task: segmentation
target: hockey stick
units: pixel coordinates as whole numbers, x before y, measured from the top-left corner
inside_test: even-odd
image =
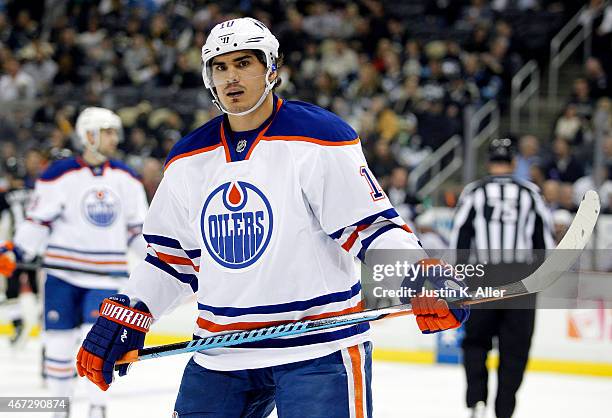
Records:
[[[411,313],[411,304],[403,304],[390,307],[365,311],[320,319],[296,321],[268,327],[242,331],[229,332],[205,338],[165,345],[145,348],[129,352],[115,364],[124,364],[153,358],[231,346],[276,338],[302,334],[309,332],[357,324]],[[590,239],[600,211],[599,197],[595,191],[587,191],[573,221],[565,235],[556,248],[535,272],[524,278],[510,284],[494,288],[493,291],[503,291],[499,297],[478,297],[473,294],[464,298],[448,298],[447,301],[460,306],[469,305],[504,299],[539,292],[549,287],[574,264]],[[565,250],[577,250],[569,254]]]

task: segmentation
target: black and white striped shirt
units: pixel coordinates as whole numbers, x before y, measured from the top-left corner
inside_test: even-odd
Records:
[[[540,194],[538,187],[532,183],[518,180],[505,176],[490,176],[470,184],[462,192],[454,219],[454,225],[451,237],[451,248],[476,250],[478,261],[495,264],[504,263],[523,262],[529,251],[515,251],[519,250],[546,249],[555,247],[551,227],[551,215]]]

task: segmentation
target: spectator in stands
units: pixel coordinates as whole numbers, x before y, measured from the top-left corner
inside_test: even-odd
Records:
[[[28,10],[23,9],[19,11],[15,21],[15,23],[7,40],[7,45],[14,51],[18,50],[28,45],[32,41],[37,38],[39,34],[39,30],[37,22],[32,19]]]
[[[19,62],[13,58],[9,58],[4,64],[4,70],[6,74],[0,77],[0,102],[7,102],[17,100],[29,100],[34,99],[37,93],[36,82],[31,76],[21,69]]]
[[[504,94],[499,97],[503,102],[507,101],[506,96],[510,94],[511,81],[513,76],[520,68],[522,64],[520,57],[516,54],[508,54],[509,40],[504,37],[497,37],[492,42],[488,52],[481,54],[481,60],[485,67],[492,77],[499,77],[501,80]]]
[[[389,184],[389,177],[394,169],[399,166],[399,165],[394,155],[391,151],[391,147],[387,142],[381,141],[377,141],[374,145],[373,152],[369,160],[369,166],[372,171],[378,180],[382,188],[385,189]]]
[[[587,8],[583,10],[578,21],[592,31],[592,51],[594,56],[603,60],[608,73],[612,68],[610,66],[612,62],[610,51],[612,39],[612,5],[605,6],[605,0],[590,0]]]
[[[23,178],[24,182],[24,187],[28,189],[33,189],[36,180],[41,174],[45,167],[45,161],[42,154],[40,150],[35,148],[31,148],[26,151],[24,161],[24,174]]]
[[[424,62],[424,58],[421,54],[421,49],[418,40],[414,39],[411,39],[406,42],[404,52],[404,63],[402,69],[403,74],[407,77],[416,76],[420,76],[422,72],[422,67]]]
[[[304,17],[294,8],[290,8],[287,12],[287,21],[280,25],[278,32],[278,37],[279,43],[283,48],[282,52],[288,63],[297,66],[300,62],[307,45],[311,38],[304,30],[303,23]],[[203,42],[200,43],[200,49]]]
[[[131,40],[131,42],[123,57],[123,65],[132,83],[138,85],[144,84],[153,80],[159,72],[159,68],[156,64],[154,54],[147,42],[143,34],[137,34]]]
[[[0,10],[0,45],[2,44],[6,44],[11,34],[12,30],[12,29],[9,23],[6,14],[2,11],[4,10]]]
[[[564,209],[558,209],[553,212],[552,217],[554,233],[555,242],[558,244],[565,235],[573,219],[572,213]]]
[[[58,72],[54,80],[54,84],[74,84],[78,85],[82,84],[84,80],[80,71],[85,61],[85,54],[82,49],[77,43],[75,29],[68,27],[61,31],[60,38],[55,52],[54,59],[58,64]]]
[[[543,196],[546,203],[549,209],[553,211],[559,207],[561,183],[556,180],[546,180],[543,185],[542,190]]]
[[[612,135],[608,135],[603,139],[602,144],[602,150],[603,154],[604,162],[608,170],[608,178],[612,179]]]
[[[145,158],[144,162],[142,166],[142,181],[149,203],[151,202],[154,195],[160,183],[162,178],[163,168],[160,160],[153,158]]]
[[[459,133],[460,127],[457,119],[449,117],[441,98],[434,97],[427,99],[424,111],[417,113],[418,123],[418,133],[423,140],[423,145],[435,150],[453,135]]]
[[[98,18],[94,15],[88,21],[88,25],[86,31],[77,35],[77,43],[89,56],[93,50],[94,51],[101,47],[103,41],[106,37],[107,33],[105,29],[101,28],[100,27]]]
[[[492,73],[486,72],[482,67],[480,57],[476,54],[467,54],[464,58],[464,66],[465,70],[464,77],[467,83],[475,85],[478,89],[480,98],[483,103],[489,100],[495,99],[500,91],[502,85],[502,81],[500,77]]]
[[[171,81],[173,86],[184,89],[197,88],[201,87],[202,83],[201,74],[192,70],[187,59],[187,56],[183,54],[179,54],[176,60],[175,68],[171,71],[172,77]]]
[[[341,83],[346,83],[348,77],[357,73],[359,68],[359,65],[357,53],[347,45],[346,41],[340,39],[332,40],[325,41],[322,45],[321,69],[329,74]]]
[[[373,64],[367,63],[361,66],[358,73],[358,78],[348,86],[347,94],[349,98],[361,101],[365,99],[369,99],[378,94],[382,93],[381,79],[379,74]]]
[[[157,142],[153,139],[147,138],[145,131],[140,127],[133,127],[130,132],[127,141],[123,141],[121,144],[121,148],[126,154],[135,156],[146,157],[150,156],[157,146]]]
[[[539,141],[537,137],[533,135],[525,135],[519,139],[518,154],[516,158],[516,165],[514,175],[517,179],[525,181],[531,181],[531,168],[534,164],[538,164],[540,161],[539,154]]]
[[[435,250],[448,250],[449,244],[442,234],[439,233],[436,227],[436,216],[433,209],[425,211],[414,219],[414,224],[416,228],[416,232],[423,247],[426,251]]]
[[[408,191],[408,169],[398,166],[391,171],[388,182],[388,187],[385,189],[387,196],[400,215],[405,219],[414,219],[414,208],[420,201]]]
[[[471,0],[470,4],[464,7],[461,13],[460,19],[457,23],[458,26],[473,27],[479,24],[489,24],[493,19],[493,13],[487,1],[483,0]]]
[[[419,103],[423,100],[422,93],[423,95],[422,89],[419,84],[419,77],[415,75],[405,78],[401,87],[394,91],[390,92],[390,98],[393,104],[393,109],[400,114],[406,114],[420,107]]]
[[[74,151],[73,147],[69,140],[67,136],[63,134],[61,130],[55,127],[51,132],[48,138],[44,144],[44,148],[47,150],[48,158],[51,162],[57,160],[70,157]]]
[[[579,78],[574,80],[572,94],[569,103],[576,105],[577,115],[586,120],[590,120],[594,110],[594,101],[590,94],[589,84],[585,78]]]
[[[598,59],[590,56],[585,63],[585,75],[589,88],[590,94],[593,99],[598,99],[605,96],[612,96],[612,84],[610,83],[609,78]],[[611,43],[609,52],[612,52],[612,43]]]
[[[574,192],[572,183],[562,183],[560,187],[559,194],[559,207],[568,211],[574,213],[576,212],[578,207],[574,200]]]
[[[559,137],[553,141],[553,150],[554,158],[547,166],[545,170],[546,178],[556,180],[563,182],[572,183],[584,175],[584,168],[572,154],[571,147],[566,139]]]
[[[554,131],[555,136],[566,140],[570,143],[575,145],[582,142],[582,134],[583,120],[578,116],[576,104],[572,103],[566,104],[566,106],[561,116],[557,120]]]
[[[471,34],[470,38],[465,45],[465,51],[472,53],[482,53],[486,52],[489,48],[488,46],[489,34],[487,26],[481,24],[475,26]]]
[[[603,167],[600,173],[600,178],[596,179],[594,178],[594,174],[582,177],[574,183],[574,201],[576,205],[579,205],[585,193],[589,190],[597,190],[603,207],[607,207],[609,200],[609,195],[612,194],[612,180],[609,179],[608,167]],[[597,185],[599,182],[599,188]]]
[[[36,40],[20,51],[20,55],[25,62],[22,68],[25,73],[29,74],[36,83],[36,90],[42,92],[46,92],[50,84],[54,78],[58,70],[58,64],[50,58],[53,53],[53,47],[48,43],[40,40]]]

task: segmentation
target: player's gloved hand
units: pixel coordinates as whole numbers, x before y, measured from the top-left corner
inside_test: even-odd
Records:
[[[76,365],[78,373],[81,377],[86,377],[104,391],[108,389],[113,380],[113,371],[115,363],[127,353],[131,351],[141,349],[144,345],[145,334],[149,329],[153,319],[146,304],[140,301],[136,303],[134,307],[130,307],[130,299],[125,295],[117,294],[103,300],[100,309],[100,315],[84,340],[77,356]],[[119,366],[119,375],[124,376],[128,372],[129,363]]]
[[[15,249],[13,243],[9,241],[5,241],[0,243],[0,276],[9,277],[11,276],[16,268],[16,256],[14,250]]]
[[[431,296],[417,296],[410,299],[412,306],[412,310],[416,318],[419,328],[423,334],[427,334],[457,328],[469,318],[469,307],[456,307],[450,308],[447,302],[444,298]],[[434,259],[425,259],[420,261],[421,267],[418,275],[414,279],[410,278],[406,278],[402,284],[403,287],[411,288],[416,290],[417,294],[420,294],[423,288],[436,289],[454,289],[460,297],[459,289],[467,287],[463,283],[453,279],[444,274],[444,268],[449,269],[440,260]],[[408,303],[405,299],[401,303]],[[431,266],[426,271],[427,266]],[[438,266],[438,268],[433,268],[433,266]]]

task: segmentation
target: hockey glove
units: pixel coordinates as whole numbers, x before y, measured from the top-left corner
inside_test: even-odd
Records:
[[[419,328],[423,334],[428,334],[451,329],[457,328],[469,318],[469,307],[455,307],[451,308],[443,297],[430,296],[417,296],[410,299],[412,306],[412,310],[415,316]],[[441,290],[442,289],[448,290],[453,289],[460,295],[459,289],[467,287],[464,284],[444,274],[451,267],[436,259],[425,259],[418,262],[421,266],[415,278],[408,277],[402,282],[402,287],[411,288],[415,290],[417,295],[421,294],[423,289]],[[407,303],[407,300],[402,300],[402,303]]]
[[[137,302],[134,307],[130,307],[130,298],[124,295],[118,294],[105,299],[102,303],[100,309],[100,315],[84,340],[78,354],[76,363],[78,374],[82,377],[86,377],[104,391],[108,389],[113,380],[113,371],[115,363],[127,353],[131,351],[141,349],[144,345],[145,334],[149,329],[153,318],[144,302]],[[119,366],[119,375],[124,376],[128,372],[129,363]]]
[[[14,248],[13,243],[9,241],[5,241],[0,243],[0,276],[9,277],[11,276],[16,268],[16,256],[14,252]]]

